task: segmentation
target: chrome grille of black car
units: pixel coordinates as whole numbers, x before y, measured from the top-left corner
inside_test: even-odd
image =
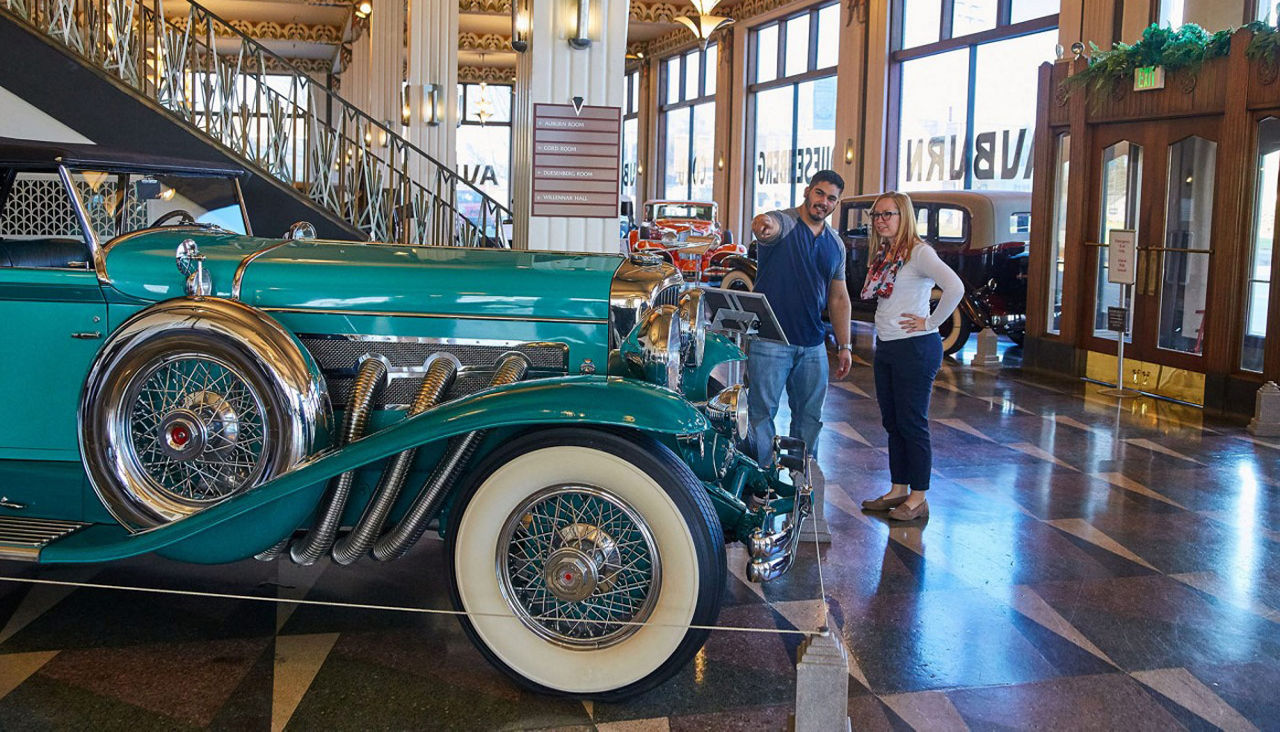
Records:
[[[529,378],[565,375],[567,371],[568,350],[566,344],[549,342],[511,344],[474,342],[452,343],[442,339],[402,339],[356,336],[299,335],[300,340],[315,360],[325,377],[331,402],[337,409],[347,405],[360,358],[368,354],[380,355],[391,363],[391,379],[375,401],[375,409],[406,407],[411,404],[422,380],[423,365],[427,358],[438,352],[450,353],[460,360],[462,367],[446,398],[452,400],[478,391],[488,386],[495,364],[503,353],[518,351],[529,357],[531,364]]]

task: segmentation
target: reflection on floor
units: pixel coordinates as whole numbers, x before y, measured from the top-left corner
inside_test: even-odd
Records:
[[[1017,370],[1017,348],[1006,349],[1003,367],[973,369],[949,358],[937,382],[932,410],[936,473],[928,522],[896,526],[858,509],[858,501],[887,487],[887,464],[869,367],[859,366],[828,397],[822,458],[833,544],[820,552],[827,604],[850,652],[849,714],[856,728],[1268,728],[1280,714],[1280,505],[1280,440],[1254,440],[1236,424],[1205,419],[1196,409],[1141,398],[1118,405],[1089,384],[1037,380]],[[415,729],[784,730],[793,706],[796,636],[716,631],[694,662],[665,686],[624,704],[586,704],[523,694],[485,663],[448,616],[0,583],[0,729],[60,728]],[[225,567],[192,567],[154,558],[91,568],[49,569],[0,562],[0,575],[427,608],[447,608],[445,588],[433,579],[440,545],[427,542],[414,560],[349,568],[245,562]],[[722,625],[811,630],[823,617],[816,549],[809,544],[790,575],[763,587],[741,581],[744,554],[735,550]],[[858,354],[870,360],[869,335],[859,330]]]

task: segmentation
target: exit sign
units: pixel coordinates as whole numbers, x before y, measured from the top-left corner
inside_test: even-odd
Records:
[[[1134,74],[1134,91],[1154,90],[1164,88],[1165,84],[1165,74],[1163,66],[1148,66],[1135,69]]]

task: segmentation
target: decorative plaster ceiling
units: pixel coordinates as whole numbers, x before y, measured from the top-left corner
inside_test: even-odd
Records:
[[[271,50],[290,61],[296,60],[310,72],[317,73],[324,68],[324,61],[342,57],[342,44],[352,39],[352,2],[348,0],[201,0],[201,4],[242,32],[260,41]],[[510,31],[510,0],[459,0],[459,67],[469,69],[468,74],[501,76],[506,70],[513,74],[517,56],[508,46]],[[669,51],[692,43],[692,36],[673,19],[680,16],[696,16],[696,11],[687,0],[675,2],[632,0],[629,7],[628,53]],[[716,9],[732,17],[743,19],[784,4],[790,0],[729,0]],[[188,6],[186,0],[170,0],[165,6],[166,15],[176,20],[186,17]],[[234,40],[227,38],[219,41],[220,46],[235,48]],[[388,0],[374,0],[376,13],[377,4]]]

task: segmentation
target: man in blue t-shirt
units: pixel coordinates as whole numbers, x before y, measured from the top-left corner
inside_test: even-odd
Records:
[[[816,455],[829,373],[822,312],[828,313],[837,344],[836,378],[843,378],[851,368],[850,302],[845,283],[844,244],[825,220],[836,207],[844,187],[843,178],[833,171],[823,169],[813,176],[805,190],[803,203],[798,208],[764,213],[753,218],[752,230],[759,242],[755,291],[765,294],[790,345],[756,339],[751,342],[748,359],[750,441],[761,464],[771,464],[775,417],[783,389],[787,392],[791,418],[789,435],[804,439],[811,457]]]

